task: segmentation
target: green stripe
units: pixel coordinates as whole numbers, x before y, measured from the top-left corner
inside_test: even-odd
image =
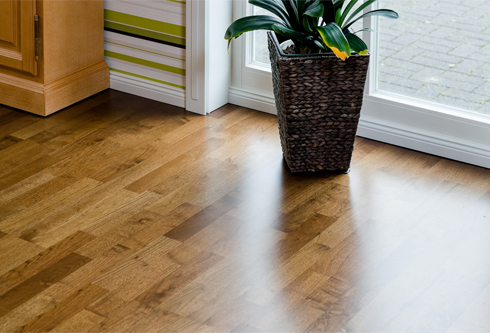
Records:
[[[156,69],[173,73],[181,75],[185,75],[185,69],[175,67],[166,65],[159,63],[138,58],[110,51],[104,50],[105,56],[133,63]]]
[[[145,18],[128,14],[105,9],[105,19],[111,21],[125,24],[141,28],[181,37],[185,37],[186,33],[185,26],[181,26],[164,22],[159,21]]]
[[[129,33],[136,35],[155,39],[179,45],[185,46],[186,44],[185,38],[182,38],[168,35],[153,31],[150,31],[142,29],[121,24],[113,22],[105,21],[105,27]]]
[[[110,44],[121,46],[123,47],[132,49],[144,52],[149,53],[155,54],[164,57],[174,59],[183,61],[184,59],[160,53],[154,52],[149,51],[126,45],[113,42],[112,42],[105,40],[105,43]]]
[[[112,68],[110,68],[110,70],[116,72],[132,76],[159,83],[175,87],[180,88],[185,90],[185,86],[183,86],[167,82],[151,78],[136,74],[120,70]]]

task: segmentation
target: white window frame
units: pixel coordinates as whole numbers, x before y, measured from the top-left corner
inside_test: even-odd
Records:
[[[232,60],[231,83],[229,93],[229,102],[238,105],[273,114],[277,114],[274,100],[272,87],[271,72],[264,67],[254,66],[250,64],[250,46],[251,33],[246,33],[232,41]],[[233,21],[244,16],[250,15],[250,7],[246,0],[233,0]]]
[[[371,50],[372,58],[365,91],[365,95],[358,132],[359,136],[395,145],[488,168],[490,168],[490,117],[415,99],[387,92],[376,91],[375,86],[376,78],[375,68],[372,64],[377,63],[377,41],[373,34],[365,32],[365,39]],[[247,48],[250,32],[233,41],[232,52],[232,64],[231,83],[229,91],[229,99],[231,103],[274,114],[276,110],[272,90],[271,76],[270,72],[250,65],[249,53]],[[235,0],[233,8],[233,21],[248,14],[248,5],[246,0]],[[363,24],[368,27],[372,27],[376,25],[377,20],[373,18],[367,18]]]

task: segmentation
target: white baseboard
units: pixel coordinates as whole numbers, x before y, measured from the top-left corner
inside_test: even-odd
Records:
[[[382,119],[372,118],[361,116],[357,135],[366,138],[410,149],[483,167],[490,168],[490,145],[481,145],[480,143],[462,140],[456,137],[443,137],[437,133],[433,133],[406,126],[400,123],[389,123]],[[229,99],[230,103],[260,111],[272,114],[276,114],[276,109],[273,96],[269,94],[251,92],[235,87],[231,87],[229,91]],[[472,131],[471,125],[467,124],[468,128],[465,131]],[[458,124],[458,126],[467,126],[464,124]]]
[[[253,92],[243,89],[231,86],[229,90],[229,103],[241,106],[260,111],[272,114],[277,114],[274,97],[268,94]]]
[[[470,143],[462,144],[455,138],[442,138],[415,130],[411,128],[404,128],[398,124],[394,125],[396,126],[384,124],[378,119],[376,120],[372,119],[366,120],[361,117],[357,134],[359,136],[394,145],[426,153],[471,164],[487,168],[490,168],[490,147],[477,147]]]
[[[110,71],[110,88],[116,90],[158,101],[173,105],[180,107],[185,107],[185,90],[180,89],[154,82],[145,80],[140,78]]]

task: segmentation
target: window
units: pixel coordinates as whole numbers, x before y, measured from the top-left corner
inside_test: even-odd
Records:
[[[478,0],[465,1],[464,5],[454,3],[448,0],[430,1],[388,0],[380,0],[380,7],[395,8],[401,13],[398,20],[380,20],[378,30],[378,44],[375,91],[384,91],[435,104],[439,104],[465,112],[471,112],[490,117],[490,27],[490,5]]]

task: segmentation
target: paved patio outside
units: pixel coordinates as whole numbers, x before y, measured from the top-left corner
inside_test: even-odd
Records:
[[[380,45],[379,88],[385,90],[461,108],[468,110],[490,115],[490,1],[486,0],[380,0],[380,8],[388,8],[396,10],[401,15],[398,20],[380,19]]]

